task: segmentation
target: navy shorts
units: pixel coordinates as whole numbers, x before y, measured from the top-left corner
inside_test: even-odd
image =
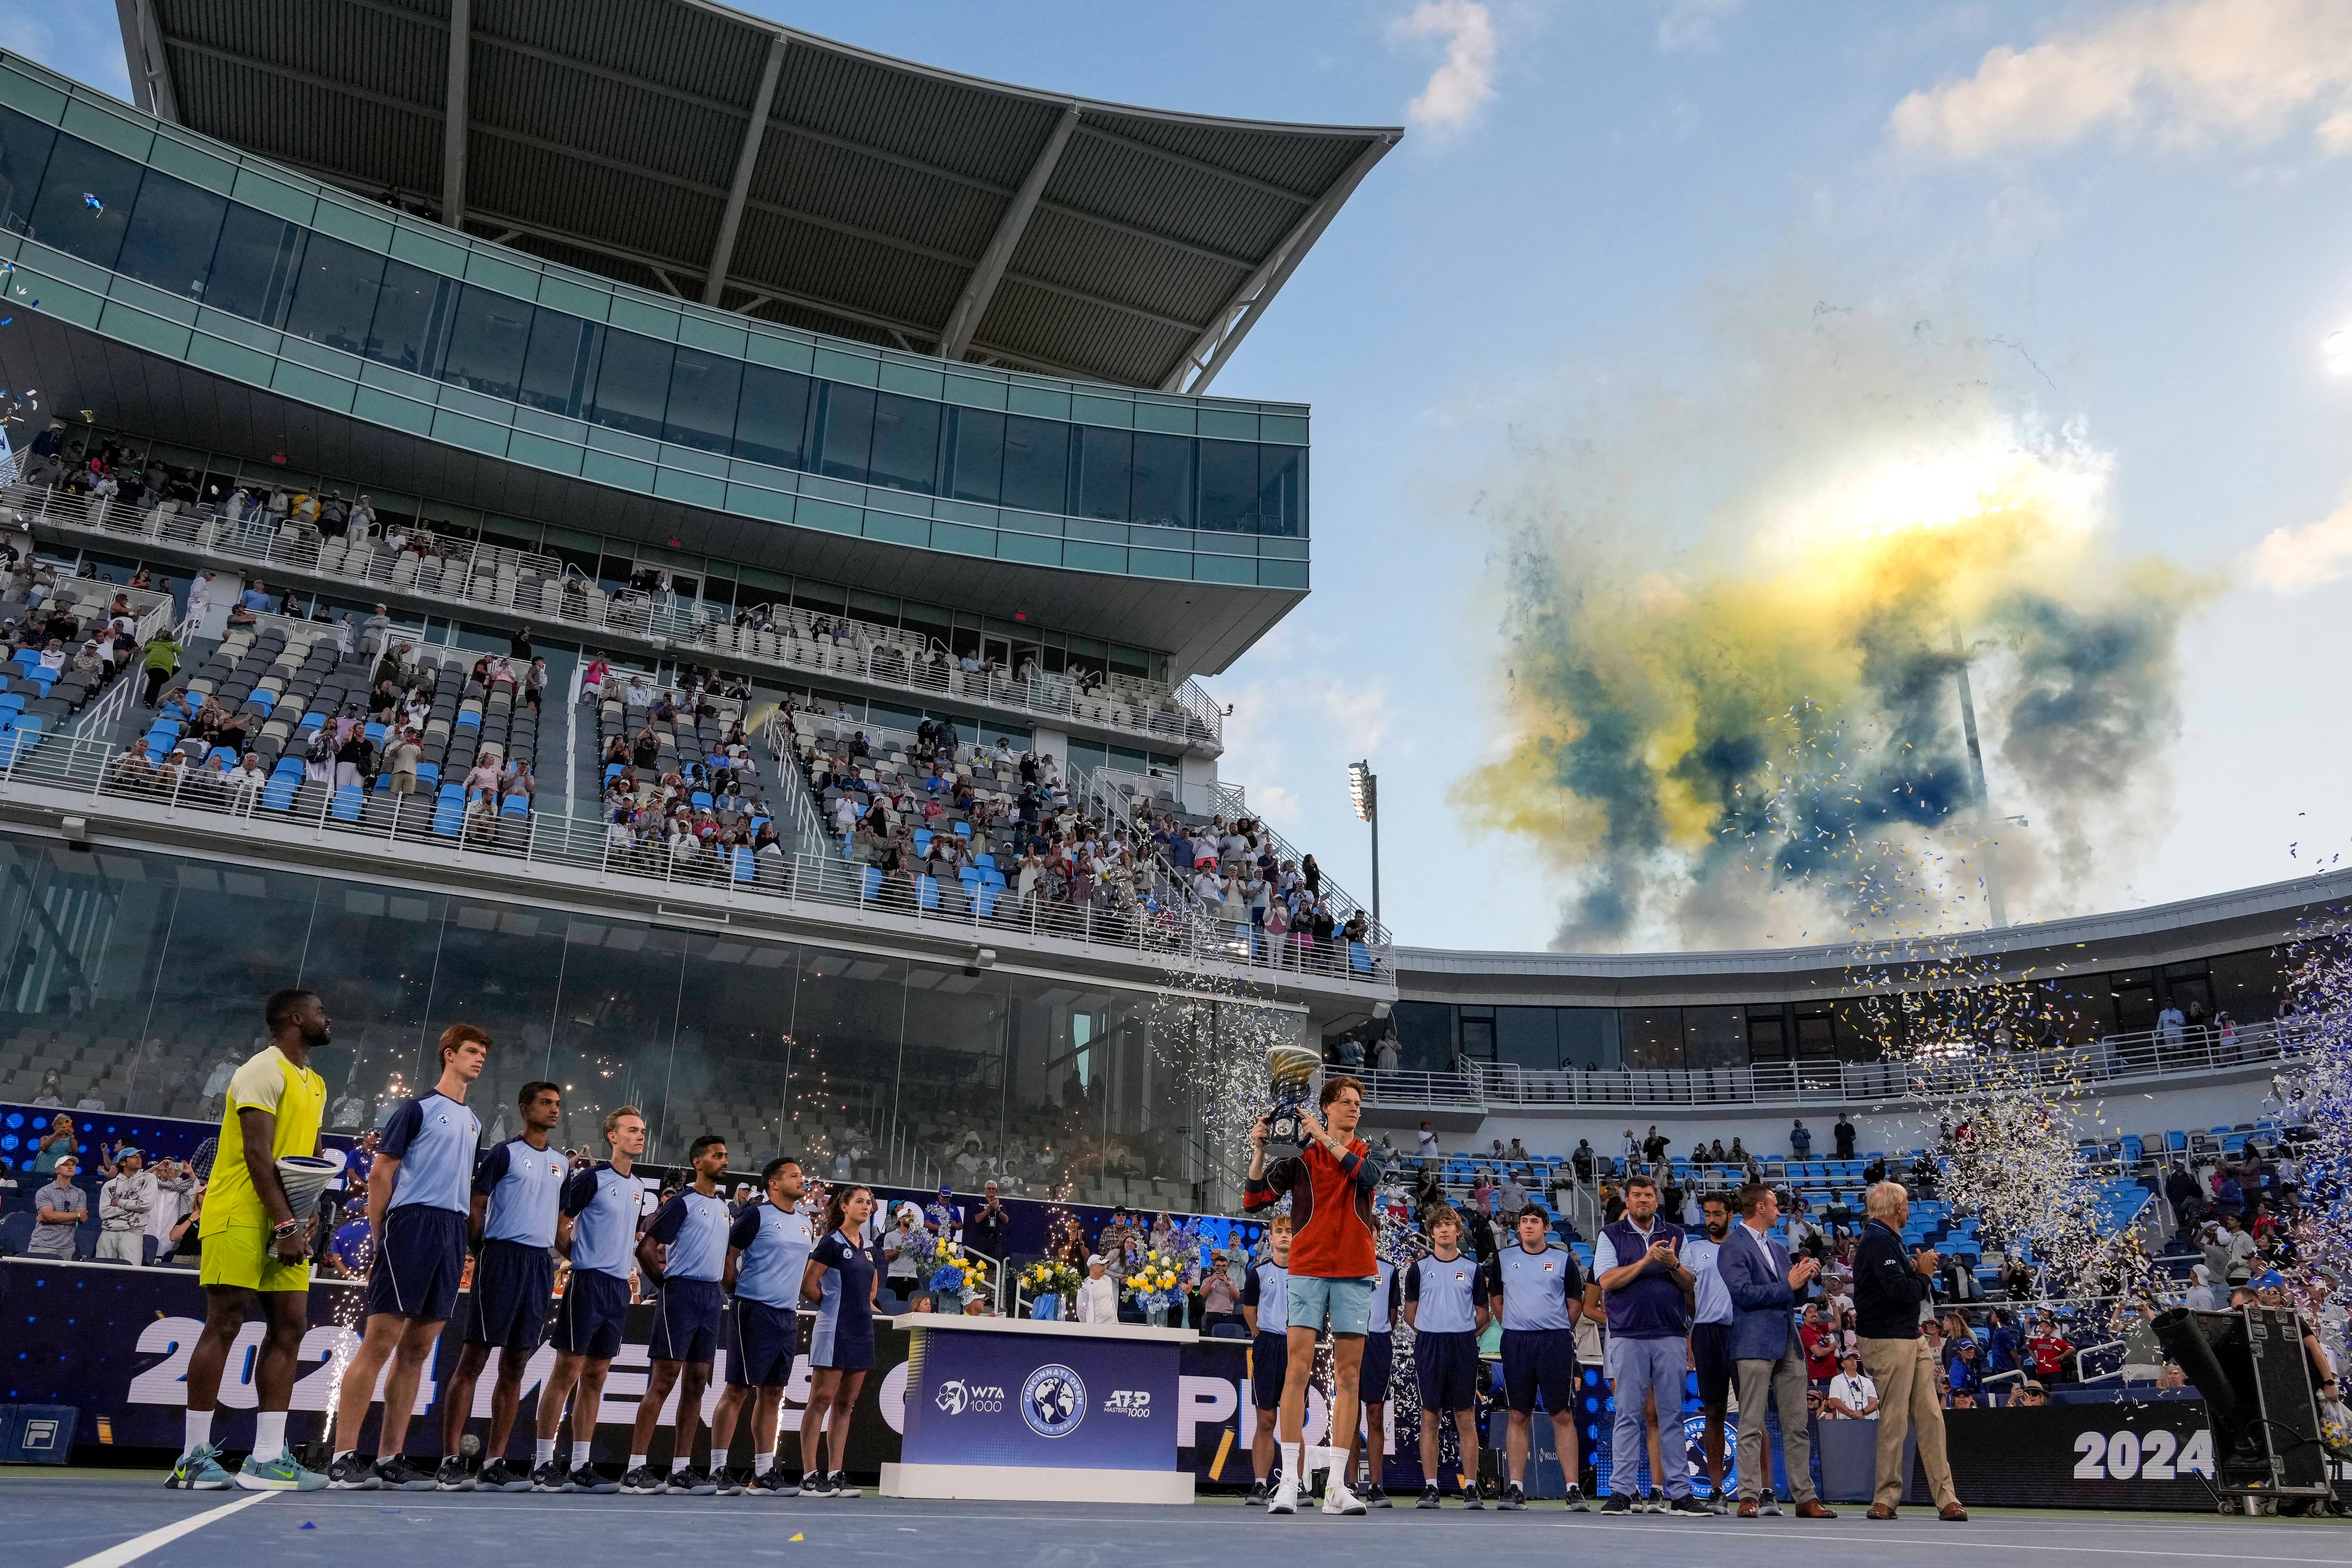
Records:
[[[508,1240],[486,1239],[476,1260],[466,1342],[527,1352],[535,1351],[544,1339],[553,1284],[553,1261],[547,1248]]]
[[[1423,1410],[1446,1413],[1474,1408],[1483,1370],[1478,1354],[1477,1335],[1472,1331],[1417,1333],[1412,1352]]]
[[[800,1318],[793,1309],[738,1297],[730,1303],[727,1313],[728,1384],[751,1388],[777,1388],[789,1383],[798,1345]]]
[[[1572,1330],[1505,1331],[1501,1336],[1501,1356],[1508,1409],[1525,1415],[1534,1410],[1539,1392],[1545,1411],[1556,1415],[1573,1411],[1579,1380],[1579,1368]]]
[[[569,1274],[566,1288],[556,1312],[551,1341],[559,1352],[609,1362],[619,1351],[631,1299],[627,1279],[598,1270],[575,1268]]]
[[[1367,1333],[1364,1340],[1359,1383],[1359,1398],[1365,1403],[1384,1404],[1388,1401],[1393,1365],[1392,1332],[1374,1331]]]
[[[1278,1410],[1286,1378],[1287,1365],[1287,1341],[1286,1332],[1261,1332],[1255,1338],[1252,1359],[1252,1383],[1255,1405],[1259,1411]]]
[[[454,1211],[421,1205],[406,1205],[388,1210],[368,1280],[366,1306],[369,1314],[390,1313],[422,1321],[446,1321],[454,1307],[468,1251],[466,1216]]]
[[[715,1359],[725,1298],[717,1281],[674,1278],[664,1281],[656,1302],[648,1347],[650,1360],[709,1363]]]
[[[1696,1323],[1691,1331],[1690,1347],[1701,1406],[1720,1411],[1728,1404],[1728,1394],[1736,1373],[1736,1363],[1731,1352],[1731,1328],[1730,1324]]]

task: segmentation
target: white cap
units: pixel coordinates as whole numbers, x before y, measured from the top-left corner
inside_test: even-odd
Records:
[[[1107,1260],[1103,1255],[1097,1254],[1089,1255],[1087,1261],[1089,1267],[1107,1264]]]

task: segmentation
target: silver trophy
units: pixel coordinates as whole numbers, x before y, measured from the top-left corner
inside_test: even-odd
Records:
[[[1303,1128],[1301,1115],[1305,1108],[1315,1072],[1322,1064],[1320,1053],[1313,1047],[1293,1042],[1270,1046],[1265,1054],[1275,1101],[1267,1115],[1268,1142],[1304,1147],[1309,1140]]]

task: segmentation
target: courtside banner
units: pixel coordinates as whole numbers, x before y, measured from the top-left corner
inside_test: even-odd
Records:
[[[1966,1505],[2212,1510],[2214,1462],[2203,1402],[2167,1400],[1946,1412],[1947,1446],[1956,1488]]]
[[[186,1369],[202,1326],[204,1298],[193,1270],[0,1259],[0,1342],[15,1352],[0,1360],[0,1403],[63,1404],[80,1408],[83,1457],[102,1431],[115,1447],[175,1450],[183,1441]],[[1096,1450],[1108,1430],[1134,1432],[1134,1442],[1171,1443],[1175,1466],[1190,1466],[1202,1484],[1247,1487],[1255,1415],[1246,1398],[1248,1347],[1234,1341],[1179,1347],[1174,1362],[1138,1376],[1076,1367],[1092,1408],[1066,1441],[1087,1446],[1087,1466],[1108,1464]],[[320,1439],[342,1364],[356,1347],[363,1292],[352,1282],[319,1281],[309,1293],[310,1325],[300,1346],[288,1436],[299,1444]],[[909,1335],[890,1329],[877,1324],[877,1362],[864,1386],[848,1457],[849,1468],[866,1474],[902,1457]],[[646,1378],[650,1306],[633,1309],[606,1386],[593,1457],[609,1468],[623,1461]],[[220,1390],[219,1441],[233,1453],[249,1445],[261,1325],[250,1321],[233,1344]],[[468,1303],[462,1295],[422,1380],[408,1441],[412,1452],[438,1453],[440,1382],[454,1363]],[[553,1364],[553,1350],[543,1347],[526,1364],[520,1412],[507,1458],[529,1459],[538,1394]],[[810,1378],[805,1353],[795,1362],[781,1418],[787,1444],[796,1436]],[[1047,1356],[1021,1371],[966,1379],[1004,1388],[1007,1411]],[[1149,1394],[1140,1414],[1105,1415],[1102,1405],[1123,1392]],[[667,1455],[677,1395],[673,1392],[653,1443],[656,1463]],[[496,1359],[477,1384],[474,1416],[488,1419]],[[1309,1437],[1318,1441],[1328,1421],[1320,1392],[1309,1392]],[[706,1417],[724,1383],[720,1365],[705,1397]],[[377,1417],[373,1412],[356,1447],[372,1448]],[[738,1463],[751,1451],[746,1435],[737,1439]],[[1040,1388],[1049,1408],[1063,1395]]]

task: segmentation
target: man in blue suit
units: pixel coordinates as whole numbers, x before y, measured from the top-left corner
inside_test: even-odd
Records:
[[[1792,1264],[1785,1247],[1769,1233],[1780,1214],[1775,1192],[1760,1183],[1748,1184],[1738,1194],[1742,1222],[1731,1227],[1717,1256],[1717,1270],[1735,1306],[1729,1347],[1737,1367],[1739,1418],[1738,1471],[1740,1497],[1737,1517],[1748,1520],[1762,1511],[1777,1516],[1766,1436],[1767,1398],[1779,1401],[1786,1471],[1799,1518],[1829,1519],[1836,1515],[1819,1500],[1812,1484],[1805,1358],[1792,1316],[1809,1293],[1819,1264],[1810,1258]]]

